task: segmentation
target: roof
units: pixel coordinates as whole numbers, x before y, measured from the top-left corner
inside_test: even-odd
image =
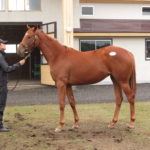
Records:
[[[139,20],[121,19],[80,19],[80,28],[74,28],[74,33],[150,33],[150,20]]]
[[[150,0],[80,0],[80,3],[124,3],[137,4],[150,4]]]

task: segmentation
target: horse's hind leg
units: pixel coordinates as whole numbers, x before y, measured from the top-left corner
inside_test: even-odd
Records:
[[[130,128],[134,128],[135,116],[135,101],[134,103],[135,99],[135,93],[131,88],[129,84],[130,83],[121,83],[121,86],[127,97],[128,101],[130,104],[130,123],[126,125]]]
[[[74,121],[75,121],[73,126],[71,127],[74,128],[78,128],[79,126],[79,119],[77,111],[75,105],[75,101],[72,88],[69,84],[69,86],[67,86],[67,96],[71,107],[73,111],[74,117]]]
[[[112,120],[109,124],[108,127],[112,127],[117,123],[120,110],[123,98],[122,94],[122,90],[120,86],[112,76],[111,77],[111,78],[113,82],[115,95],[116,97],[116,104],[115,109],[114,116]]]

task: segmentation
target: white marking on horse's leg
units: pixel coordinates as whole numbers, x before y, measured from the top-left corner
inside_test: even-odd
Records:
[[[57,133],[63,131],[59,128],[56,128],[55,131]]]
[[[130,123],[128,123],[126,124],[129,129],[134,129],[135,128],[133,124],[132,126]]]
[[[72,127],[72,129],[78,129],[79,127],[79,125],[74,124]]]
[[[115,125],[111,125],[109,123],[107,127],[111,129],[112,127],[113,129]]]
[[[108,125],[108,128],[114,128],[114,126],[115,126],[117,122],[115,122],[111,121]]]

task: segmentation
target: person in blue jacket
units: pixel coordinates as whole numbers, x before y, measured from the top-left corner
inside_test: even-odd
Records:
[[[25,59],[20,60],[19,62],[10,66],[8,64],[5,59],[5,54],[4,50],[6,49],[6,45],[4,45],[8,42],[3,40],[1,38],[0,41],[0,132],[7,132],[11,130],[7,127],[3,125],[3,116],[6,104],[7,96],[8,89],[7,88],[7,73],[14,71],[18,69],[23,65],[25,64]]]

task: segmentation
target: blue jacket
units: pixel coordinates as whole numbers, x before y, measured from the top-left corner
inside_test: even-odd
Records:
[[[4,51],[0,51],[0,86],[6,85],[7,83],[7,73],[17,70],[19,68],[20,68],[21,65],[18,63],[14,64],[10,66],[8,64],[5,59],[5,52]]]

